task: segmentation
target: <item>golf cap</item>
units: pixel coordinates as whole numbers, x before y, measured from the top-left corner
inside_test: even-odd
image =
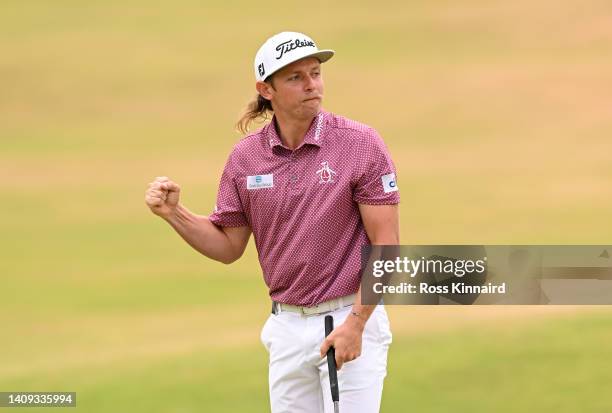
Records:
[[[334,50],[319,50],[314,42],[311,38],[304,34],[296,32],[281,32],[269,38],[260,48],[256,54],[254,64],[255,76],[257,81],[264,81],[271,75],[282,68],[296,61],[306,57],[315,57],[322,63],[330,59],[334,54]]]

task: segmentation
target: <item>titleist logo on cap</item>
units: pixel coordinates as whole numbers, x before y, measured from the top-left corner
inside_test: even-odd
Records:
[[[279,52],[279,55],[275,58],[278,60],[286,53],[296,49],[296,48],[307,47],[316,47],[315,43],[311,41],[295,39],[296,40],[291,40],[281,43],[277,46],[275,50]]]

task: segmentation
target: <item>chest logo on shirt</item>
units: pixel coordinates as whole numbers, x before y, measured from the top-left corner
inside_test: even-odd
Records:
[[[273,174],[269,174],[267,175],[263,175],[247,176],[247,190],[251,190],[263,188],[273,188]]]
[[[328,161],[323,161],[322,163],[321,161],[322,168],[317,171],[316,172],[316,173],[319,177],[319,183],[321,184],[332,183],[334,182],[334,177],[337,173],[330,168]]]

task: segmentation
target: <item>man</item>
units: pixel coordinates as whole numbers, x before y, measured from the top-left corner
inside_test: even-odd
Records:
[[[399,244],[398,206],[399,200],[394,167],[382,140],[372,128],[322,110],[323,86],[321,64],[334,56],[332,50],[319,50],[313,40],[302,33],[282,32],[268,39],[258,51],[254,63],[257,97],[238,124],[244,130],[253,119],[273,111],[273,121],[236,143],[223,172],[214,213],[209,216],[194,215],[179,203],[179,186],[166,177],[155,178],[146,193],[146,202],[153,212],[163,218],[194,248],[209,258],[230,264],[241,256],[253,231],[265,282],[269,287],[273,310],[262,330],[261,339],[270,355],[269,376],[270,401],[273,412],[329,412],[332,408],[325,355],[330,346],[335,347],[340,393],[340,410],[344,413],[360,412],[370,413],[379,411],[391,335],[387,315],[382,305],[362,305],[360,297],[360,249],[367,244]],[[333,315],[336,328],[328,337],[324,337],[324,316]]]

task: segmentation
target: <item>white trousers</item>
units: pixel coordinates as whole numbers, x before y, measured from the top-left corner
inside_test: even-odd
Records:
[[[269,386],[271,409],[272,413],[333,413],[333,409],[326,357],[320,358],[320,347],[325,336],[324,325],[324,317],[329,314],[333,315],[335,328],[341,325],[350,314],[352,305],[325,314],[306,316],[291,312],[282,312],[276,315],[270,315],[261,331],[261,340],[269,353]],[[340,395],[339,408],[340,413],[379,413],[384,380],[386,373],[388,347],[392,340],[387,314],[383,305],[378,305],[367,322],[362,336],[362,351],[360,357],[350,362],[345,363],[338,373]]]

